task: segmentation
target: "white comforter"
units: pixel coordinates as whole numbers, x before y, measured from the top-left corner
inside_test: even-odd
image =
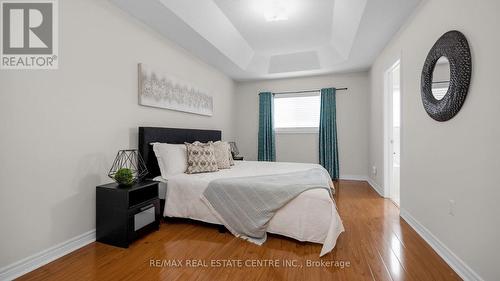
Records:
[[[220,178],[239,177],[277,174],[308,170],[315,167],[322,167],[316,164],[273,162],[239,161],[235,161],[235,165],[231,168],[212,173],[190,174],[181,174],[170,177],[168,183],[164,216],[174,217],[189,218],[210,223],[221,224],[201,199],[202,194],[212,180]],[[330,197],[327,190],[322,189],[313,189],[304,192],[291,201],[276,213],[269,223],[268,232],[283,235],[301,241],[306,241],[323,244],[320,256],[324,255],[332,250],[340,233],[344,231],[343,225],[338,213],[334,202]]]

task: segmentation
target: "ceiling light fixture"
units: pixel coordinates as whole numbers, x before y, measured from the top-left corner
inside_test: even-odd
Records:
[[[265,19],[269,22],[274,21],[279,21],[288,20],[288,8],[290,8],[286,5],[286,1],[282,0],[265,0],[261,2],[262,6],[262,10],[264,14]]]

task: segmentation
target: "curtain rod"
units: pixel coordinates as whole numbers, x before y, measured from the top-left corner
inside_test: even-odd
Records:
[[[273,95],[280,94],[288,94],[299,93],[303,93],[318,92],[322,90],[320,89],[311,89],[313,90],[309,90],[293,91],[288,91],[272,93]],[[336,91],[341,91],[348,90],[348,88],[337,88]]]

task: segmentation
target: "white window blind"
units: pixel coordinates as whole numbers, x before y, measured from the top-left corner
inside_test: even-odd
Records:
[[[320,107],[320,96],[319,92],[314,92],[309,94],[288,94],[276,95],[274,98],[274,124],[277,131],[294,131],[302,130],[307,128],[312,129],[317,129],[319,127]]]
[[[433,95],[437,100],[441,100],[446,94],[448,90],[448,87],[433,87],[432,90]]]

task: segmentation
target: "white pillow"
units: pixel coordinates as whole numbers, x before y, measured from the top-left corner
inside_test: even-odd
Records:
[[[185,144],[179,144],[157,143],[152,143],[154,151],[158,161],[158,163],[162,177],[166,179],[170,176],[181,174],[185,172],[187,168],[187,152]]]

